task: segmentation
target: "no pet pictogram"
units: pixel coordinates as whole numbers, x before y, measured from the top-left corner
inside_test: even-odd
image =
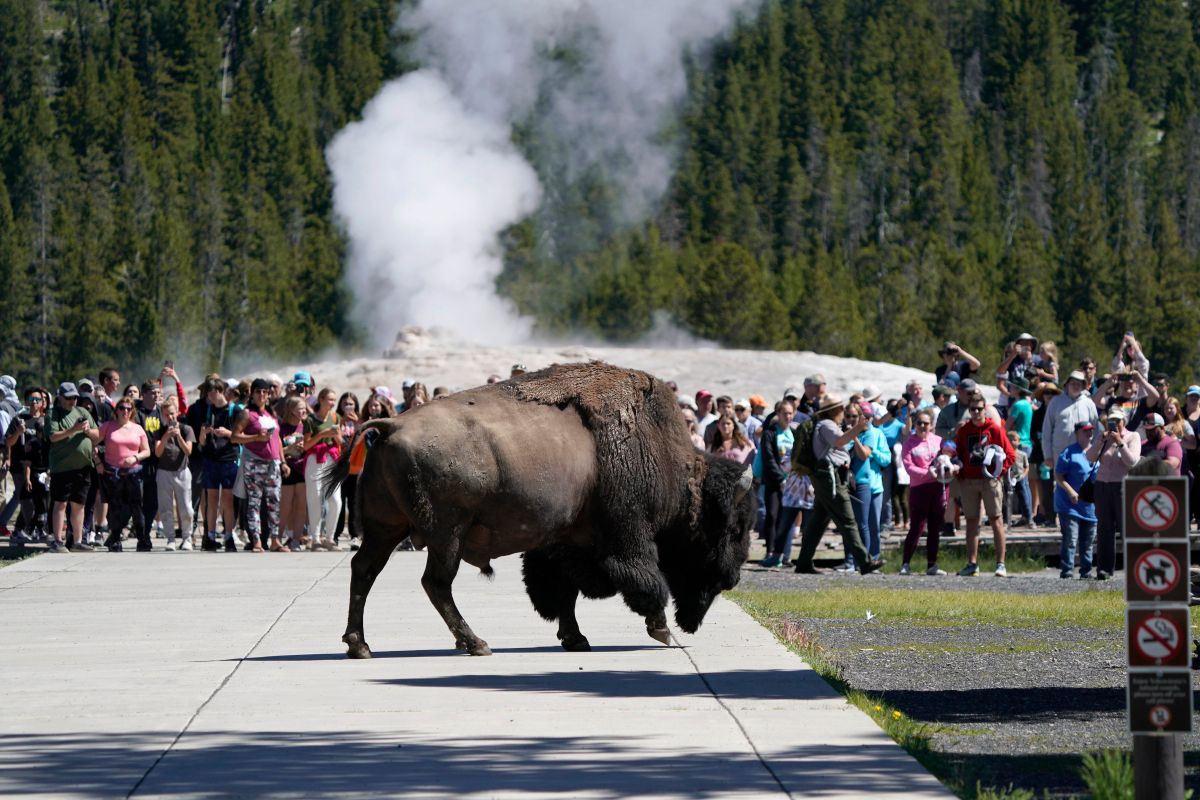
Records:
[[[1146,658],[1160,661],[1169,659],[1177,655],[1183,643],[1182,633],[1171,618],[1164,617],[1149,617],[1140,622],[1134,634],[1135,643],[1140,653]]]
[[[1177,585],[1183,572],[1175,555],[1163,549],[1152,549],[1144,552],[1138,556],[1133,572],[1137,585],[1144,591],[1155,596],[1169,594]]]
[[[1175,522],[1179,511],[1176,497],[1169,490],[1156,486],[1150,486],[1141,490],[1134,499],[1133,511],[1134,517],[1140,526],[1149,531],[1155,532],[1165,530]]]

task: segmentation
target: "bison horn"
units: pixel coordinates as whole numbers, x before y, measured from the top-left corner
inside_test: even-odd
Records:
[[[753,486],[753,477],[752,470],[747,468],[743,473],[738,482],[735,498],[735,504],[740,504],[741,502],[751,490]]]

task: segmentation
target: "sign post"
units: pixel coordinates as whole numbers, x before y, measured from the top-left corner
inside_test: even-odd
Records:
[[[1126,579],[1127,704],[1130,727],[1134,740],[1135,797],[1139,800],[1183,800],[1182,744],[1176,734],[1192,732],[1193,701],[1190,645],[1189,572],[1190,568],[1189,519],[1187,479],[1182,477],[1130,476],[1124,480],[1124,538]]]

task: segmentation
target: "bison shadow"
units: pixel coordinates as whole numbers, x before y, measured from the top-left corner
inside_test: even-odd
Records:
[[[293,662],[349,660],[343,651],[331,652],[287,654],[225,659],[216,660],[224,662]],[[467,654],[448,647],[440,649],[373,651],[373,659],[396,658],[433,658],[460,657],[466,659],[471,657]],[[561,645],[547,645],[545,646],[513,647],[492,647],[493,654],[531,654],[566,655]],[[607,652],[611,653],[632,652],[647,650],[664,650],[664,645],[656,643],[641,645],[626,645],[592,646],[592,652]],[[194,663],[210,663],[204,661]]]
[[[684,796],[700,798],[782,794],[781,785],[795,792],[902,795],[911,788],[912,760],[890,742],[839,746],[819,744],[769,756],[765,762],[746,750],[722,752],[720,748],[664,750],[657,739],[633,736],[617,740],[583,736],[472,736],[468,728],[461,735],[417,739],[406,731],[263,731],[225,730],[190,732],[163,757],[172,732],[20,734],[0,735],[0,795],[52,795],[65,793],[88,798],[137,795],[225,797],[420,796],[459,797],[468,795],[543,794],[604,796]]]

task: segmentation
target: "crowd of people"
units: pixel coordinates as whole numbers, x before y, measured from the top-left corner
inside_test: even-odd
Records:
[[[442,386],[430,393],[423,383],[405,380],[400,399],[386,386],[374,386],[364,402],[356,394],[317,387],[311,374],[301,371],[287,381],[274,374],[235,382],[208,374],[191,398],[170,361],[156,378],[124,385],[116,368],[101,369],[97,378],[60,383],[54,391],[33,384],[20,393],[12,376],[0,376],[0,428],[3,432],[0,531],[13,545],[44,541],[52,552],[124,549],[126,539],[136,540],[136,551],[154,550],[156,532],[165,550],[280,552],[357,549],[346,522],[354,492],[353,478],[331,497],[324,497],[317,479],[324,464],[337,459],[362,422],[404,413],[450,391]]]
[[[818,574],[815,552],[830,523],[843,541],[846,571],[871,572],[882,567],[883,541],[891,531],[906,529],[900,573],[907,574],[924,537],[927,575],[945,575],[937,562],[940,540],[965,522],[967,563],[958,575],[978,575],[981,523],[991,528],[996,560],[993,574],[1004,577],[1007,526],[1050,527],[1061,532],[1061,576],[1108,578],[1115,572],[1117,536],[1122,526],[1121,481],[1142,459],[1156,459],[1176,476],[1200,474],[1200,386],[1188,386],[1181,400],[1172,394],[1170,376],[1154,372],[1133,333],[1125,333],[1105,375],[1090,356],[1062,376],[1055,345],[1024,333],[1008,344],[989,382],[999,393],[995,403],[982,392],[983,363],[950,340],[943,344],[933,386],[913,378],[895,398],[870,385],[845,397],[828,392],[824,375],[810,375],[771,404],[760,394],[737,400],[705,390],[676,395],[694,447],[748,466],[757,479],[760,502],[758,529],[767,549],[761,566]],[[15,543],[46,541],[51,551],[122,549],[127,535],[141,552],[154,549],[156,532],[168,550],[279,552],[357,549],[348,521],[356,485],[352,476],[334,496],[324,497],[316,476],[351,443],[361,422],[406,412],[450,392],[406,379],[399,399],[385,386],[373,386],[363,403],[355,393],[316,387],[312,374],[297,372],[288,382],[273,374],[235,382],[209,374],[190,397],[170,361],[157,377],[123,386],[117,368],[100,369],[97,379],[60,383],[54,392],[35,384],[19,392],[11,376],[0,376],[0,452],[3,456],[0,534]]]
[[[996,560],[993,574],[1004,577],[1008,526],[1057,528],[1061,536],[1060,576],[1107,579],[1116,571],[1116,540],[1123,525],[1121,485],[1132,468],[1148,460],[1160,461],[1159,472],[1189,477],[1192,515],[1200,516],[1195,477],[1200,474],[1200,385],[1187,386],[1181,399],[1171,393],[1171,376],[1150,370],[1150,362],[1132,331],[1123,336],[1107,373],[1099,374],[1095,358],[1085,357],[1071,370],[1059,365],[1056,345],[1024,332],[1007,345],[993,373],[985,375],[981,361],[950,340],[943,344],[933,386],[912,379],[897,398],[888,398],[874,385],[844,397],[828,393],[824,376],[814,373],[771,405],[759,394],[739,400],[702,390],[678,398],[694,446],[753,467],[760,491],[759,533],[768,551],[761,566],[812,574],[824,571],[813,563],[816,548],[831,522],[841,537],[846,557],[842,570],[868,573],[882,567],[882,544],[889,531],[906,529],[900,572],[908,575],[922,536],[926,544],[926,575],[945,575],[937,562],[940,540],[965,522],[967,562],[958,575],[977,576],[981,522],[991,527]],[[997,401],[990,402],[982,389],[984,380],[997,390]],[[791,555],[798,534],[800,544],[794,562]]]

